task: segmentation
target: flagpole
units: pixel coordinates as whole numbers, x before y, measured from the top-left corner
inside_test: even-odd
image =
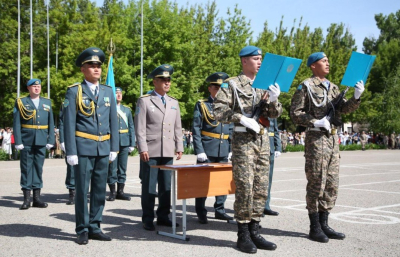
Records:
[[[141,2],[141,73],[140,90],[140,96],[144,95],[143,94],[143,0]]]
[[[17,78],[17,98],[19,98],[20,94],[20,0],[18,0],[18,61]]]
[[[47,56],[48,60],[47,69],[48,70],[47,83],[48,96],[47,96],[50,100],[50,58],[49,41],[49,0],[47,0]]]
[[[32,16],[32,0],[30,0],[30,77],[32,80],[33,76],[33,33]]]

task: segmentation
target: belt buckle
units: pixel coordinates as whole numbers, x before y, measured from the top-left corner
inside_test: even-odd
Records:
[[[224,133],[221,133],[220,136],[221,141],[224,137]]]
[[[37,129],[40,129],[40,125],[37,125]]]
[[[102,141],[103,137],[103,135],[99,136],[98,137],[98,141]]]

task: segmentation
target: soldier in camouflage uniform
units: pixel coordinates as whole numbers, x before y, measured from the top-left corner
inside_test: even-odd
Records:
[[[395,140],[396,136],[394,131],[390,136],[390,146],[393,151],[395,148]]]
[[[313,76],[303,81],[299,86],[292,98],[290,116],[295,124],[306,127],[305,152],[306,163],[305,164],[305,171],[308,182],[306,189],[307,193],[306,197],[307,207],[311,224],[309,236],[313,240],[326,243],[330,239],[344,239],[346,235],[336,232],[328,226],[328,219],[329,211],[334,207],[337,196],[339,181],[339,150],[338,137],[335,126],[329,122],[326,116],[329,103],[337,98],[340,93],[338,86],[327,80],[325,76],[329,74],[329,62],[327,56],[322,52],[310,54],[306,65],[312,69]],[[355,85],[355,90],[354,97],[347,101],[343,99],[338,107],[335,111],[335,117],[340,121],[342,114],[350,113],[359,107],[361,94],[364,90],[364,83],[361,81]]]
[[[233,176],[236,187],[235,200],[234,207],[235,215],[238,225],[238,234],[237,247],[242,251],[248,253],[255,253],[258,249],[276,250],[276,245],[265,240],[258,232],[260,217],[262,217],[268,190],[269,161],[270,147],[268,132],[268,117],[273,118],[277,118],[282,112],[282,106],[278,101],[278,97],[280,93],[279,85],[271,85],[269,94],[263,90],[253,88],[252,84],[256,74],[260,68],[262,56],[259,48],[252,46],[247,46],[240,51],[241,62],[243,71],[239,76],[230,78],[222,85],[220,90],[217,94],[214,103],[214,115],[216,120],[225,123],[234,122],[234,129],[232,141],[232,164]],[[262,99],[267,99],[267,106],[262,112],[262,120],[263,125],[251,118],[255,105]]]
[[[365,135],[365,131],[362,131],[362,134],[360,136],[360,141],[362,146],[362,150],[365,151],[365,146],[367,142],[368,139],[366,133]]]
[[[285,129],[281,135],[281,136],[282,152],[285,153],[286,151],[287,144],[288,138],[288,136],[286,131]]]

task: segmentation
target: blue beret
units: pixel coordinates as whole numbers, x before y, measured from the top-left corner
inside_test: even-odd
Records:
[[[154,69],[147,77],[149,79],[153,79],[158,77],[169,78],[170,78],[174,71],[173,67],[171,65],[167,64],[163,64]]]
[[[229,79],[229,75],[223,72],[216,72],[207,77],[206,82],[210,84],[214,84],[221,85],[228,77]]]
[[[96,47],[91,47],[86,49],[77,57],[76,62],[76,66],[80,67],[84,64],[89,62],[102,64],[103,63],[105,59],[105,55],[103,51],[100,49]]]
[[[119,87],[115,87],[115,91],[117,92],[118,91],[122,92],[123,90]]]
[[[35,79],[31,79],[27,82],[27,86],[36,85],[37,85],[41,84],[41,80],[39,79],[37,79],[33,78]]]
[[[240,57],[253,56],[262,55],[262,50],[260,48],[253,46],[246,46],[240,51],[239,55]]]
[[[324,52],[316,52],[312,54],[308,57],[307,66],[309,67],[315,62],[316,62],[321,59],[327,56],[325,54]]]

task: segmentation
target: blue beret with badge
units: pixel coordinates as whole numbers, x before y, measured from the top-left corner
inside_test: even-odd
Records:
[[[260,48],[253,46],[247,46],[243,48],[242,49],[239,54],[240,58],[241,57],[253,56],[262,55],[262,50]]]
[[[104,62],[105,58],[105,56],[104,52],[100,49],[96,47],[91,47],[86,49],[77,57],[75,65],[76,64],[77,67],[81,67],[86,63],[99,63],[100,65]]]
[[[120,91],[118,92],[123,92],[123,90],[119,87],[115,87],[115,91],[117,92]]]
[[[40,84],[41,86],[41,81],[40,79],[32,78],[34,79],[30,79],[27,83],[27,86],[35,85],[39,85]]]
[[[207,77],[206,82],[210,84],[218,85],[220,86],[228,77],[229,79],[229,75],[223,72],[216,72]]]
[[[323,58],[326,57],[325,53],[323,52],[316,52],[312,54],[308,57],[307,64],[307,66],[310,67],[313,63],[318,61]]]
[[[167,64],[163,64],[154,69],[147,77],[149,79],[153,79],[158,77],[169,78],[170,78],[174,71],[173,67],[171,65]]]

